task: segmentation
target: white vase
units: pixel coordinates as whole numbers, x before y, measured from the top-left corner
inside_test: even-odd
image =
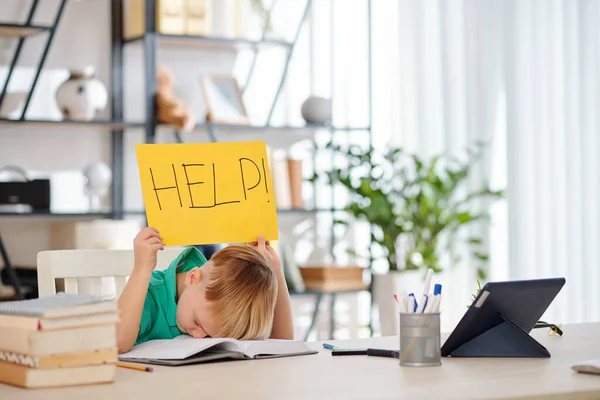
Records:
[[[236,29],[235,24],[236,20],[235,9],[235,0],[220,0],[213,3],[212,12],[212,35],[226,37],[234,37],[236,33]]]
[[[74,120],[89,121],[93,119],[98,111],[103,110],[106,106],[108,97],[106,88],[103,83],[94,77],[95,73],[93,67],[87,67],[82,69],[70,70],[70,75],[68,79],[60,85],[56,92],[56,101],[59,109],[65,119]]]
[[[89,212],[99,212],[107,210],[105,204],[106,197],[110,190],[110,185],[112,181],[112,172],[110,167],[103,162],[96,162],[89,165],[84,169],[83,174],[86,178],[85,191],[89,199]]]
[[[379,324],[382,336],[393,336],[398,334],[399,330],[399,310],[394,298],[394,294],[399,294],[404,290],[408,293],[414,293],[419,299],[422,294],[424,281],[422,271],[408,271],[404,272],[390,272],[383,274],[373,274],[373,302],[378,312],[378,316]]]
[[[331,100],[317,96],[311,96],[305,100],[301,107],[301,115],[306,122],[310,124],[320,124],[324,125],[331,122],[332,116]]]

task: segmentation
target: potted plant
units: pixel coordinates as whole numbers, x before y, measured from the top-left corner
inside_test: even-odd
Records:
[[[468,150],[466,159],[462,160],[441,154],[425,160],[396,146],[381,152],[370,149],[365,150],[356,145],[344,147],[329,143],[328,147],[347,161],[347,166],[326,173],[327,182],[340,184],[349,191],[349,200],[345,209],[351,217],[368,222],[371,228],[371,242],[382,249],[387,261],[388,274],[373,274],[374,303],[378,304],[382,322],[382,313],[395,312],[392,296],[399,291],[399,281],[411,282],[410,291],[414,291],[415,276],[418,282],[423,278],[429,268],[439,274],[447,264],[456,264],[461,260],[453,254],[452,250],[461,240],[461,230],[477,221],[483,221],[488,217],[484,207],[477,207],[476,201],[497,199],[502,196],[502,191],[495,191],[484,185],[474,190],[468,184],[474,166],[481,156],[484,144],[480,143]],[[466,240],[472,251],[473,259],[478,261],[477,276],[482,279],[486,278],[484,266],[489,257],[484,251],[481,237],[471,236]],[[390,328],[395,332],[397,328],[394,317],[390,322]],[[348,220],[336,220],[336,224],[347,224]],[[374,261],[369,254],[370,264]]]

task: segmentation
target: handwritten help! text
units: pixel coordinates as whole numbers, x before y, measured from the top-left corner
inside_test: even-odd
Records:
[[[218,183],[215,163],[209,164],[181,164],[189,201],[185,206],[192,208],[211,208],[227,204],[240,203],[242,199],[237,199],[223,200],[218,197]],[[239,176],[240,190],[244,200],[248,199],[249,192],[258,188],[262,182],[264,186],[264,191],[267,195],[269,191],[264,157],[260,159],[262,170],[256,162],[251,159],[243,157],[239,159]],[[152,181],[152,186],[156,196],[156,200],[159,210],[163,210],[159,194],[161,191],[174,190],[176,191],[180,207],[184,207],[184,201],[182,198],[177,171],[174,164],[171,164],[173,179],[170,186],[157,186],[152,167],[149,167],[149,171]],[[212,190],[212,202],[208,204],[204,203],[202,196],[196,192],[196,202],[194,197],[194,193],[192,187],[196,185],[210,185]],[[194,176],[200,168],[202,175],[206,175],[206,170],[211,170],[212,179],[208,181],[202,180],[190,180],[190,176]],[[252,174],[248,171],[252,168]],[[255,183],[249,183],[254,179]]]

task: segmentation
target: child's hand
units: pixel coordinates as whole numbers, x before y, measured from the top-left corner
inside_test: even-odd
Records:
[[[255,248],[262,254],[266,257],[270,264],[272,269],[277,272],[280,272],[282,269],[282,264],[280,258],[276,252],[270,245],[269,241],[265,241],[264,237],[260,234],[257,242],[249,243],[249,245]]]
[[[157,250],[164,250],[164,245],[162,242],[162,238],[157,230],[151,227],[146,227],[140,231],[134,240],[134,268],[149,272],[153,271],[157,264]]]

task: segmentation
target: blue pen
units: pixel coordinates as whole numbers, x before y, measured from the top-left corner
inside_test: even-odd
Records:
[[[427,306],[429,300],[429,296],[428,295],[424,295],[425,301],[422,309],[421,312],[424,313]]]
[[[333,350],[335,346],[331,344],[325,343],[323,343],[323,347],[330,350]]]
[[[410,293],[409,296],[413,298],[413,306],[414,304],[413,311],[411,312],[415,313],[418,307],[418,304],[414,295],[414,293]]]

